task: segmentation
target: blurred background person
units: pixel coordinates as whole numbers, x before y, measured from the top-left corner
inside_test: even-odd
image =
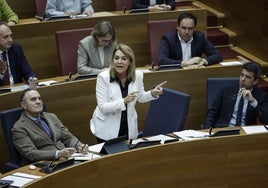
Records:
[[[176,5],[175,2],[175,0],[132,0],[133,5],[133,9],[144,9],[148,8],[148,10],[152,12],[155,11],[163,11],[174,10]]]
[[[92,4],[92,0],[47,0],[46,10],[45,11],[46,17],[55,16],[60,16],[67,15],[71,16],[85,14],[83,15],[91,16],[94,12],[94,10]]]
[[[28,63],[21,47],[19,44],[13,42],[13,37],[12,32],[10,28],[6,23],[0,22],[0,55],[1,53],[0,60],[0,86],[7,85],[12,85],[16,83],[22,83],[24,78],[25,82],[34,88],[37,84],[37,76],[36,74]]]
[[[96,25],[91,33],[91,35],[86,37],[79,42],[78,49],[78,53],[77,70],[80,75],[85,74],[97,74],[105,69],[109,66],[112,56],[112,54],[117,44],[115,31],[112,25],[109,21],[102,21]]]
[[[7,0],[0,0],[0,21],[2,21],[6,22],[9,26],[17,24],[19,21],[19,19],[16,13],[14,13],[14,12],[10,7],[6,1]]]
[[[222,62],[222,56],[219,52],[213,45],[206,37],[204,33],[196,30],[197,20],[196,16],[190,13],[185,12],[179,15],[177,19],[177,28],[162,37],[160,42],[160,46],[158,54],[158,65],[165,65],[178,64],[184,68],[188,67],[189,68],[194,68],[198,67],[211,65],[213,64]],[[206,57],[202,58],[204,54]]]

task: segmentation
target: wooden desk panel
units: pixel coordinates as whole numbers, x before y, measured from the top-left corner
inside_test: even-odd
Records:
[[[77,29],[90,27],[94,27],[99,21],[107,20],[112,23],[116,31],[117,38],[119,42],[129,44],[134,51],[136,58],[137,66],[144,66],[151,63],[149,44],[147,30],[147,22],[151,20],[176,19],[181,12],[186,11],[194,13],[198,18],[198,23],[197,28],[206,33],[206,10],[192,7],[193,8],[181,8],[177,10],[167,12],[143,13],[127,15],[123,15],[122,12],[108,12],[98,13],[96,17],[81,19],[72,19],[43,22],[36,22],[32,19],[21,20],[21,24],[12,26],[12,30],[14,38],[14,41],[20,43],[25,53],[26,58],[39,77],[41,79],[53,77],[61,75],[60,66],[56,47],[55,32],[61,30]]]
[[[90,144],[95,144],[95,138],[91,133],[89,129],[89,121],[96,106],[96,102],[95,89],[96,79],[90,79],[88,80],[84,80],[73,82],[68,82],[60,84],[38,88],[38,89],[43,97],[49,112],[55,113],[59,118],[70,130],[75,135],[85,142],[86,141]],[[206,68],[186,70],[174,70],[144,73],[144,83],[146,91],[164,80],[168,81],[165,87],[184,92],[190,94],[191,98],[189,112],[185,127],[187,129],[199,129],[204,120],[207,108],[206,105],[206,80],[210,77],[235,77],[241,73],[241,66],[235,66],[225,67],[218,65],[214,65]],[[0,96],[1,100],[0,111],[5,110],[19,106],[19,97],[22,92],[13,92],[11,93],[3,94]],[[137,107],[139,126],[139,130],[142,130],[150,103],[141,104],[137,103]],[[0,151],[2,154],[0,163],[3,163],[9,160],[6,145],[3,136],[2,128],[0,131]]]
[[[191,141],[184,141],[140,149],[124,152],[85,162],[54,173],[50,175],[43,175],[42,179],[33,182],[26,187],[32,188],[47,187],[53,188],[70,187],[96,187],[100,188],[113,187],[127,187],[131,188],[142,187],[150,188],[161,187],[191,187],[222,188],[228,187],[233,188],[243,187],[247,188],[254,187],[268,187],[268,158],[267,160],[268,150],[267,133],[262,134],[242,135],[222,137]],[[24,168],[17,171],[24,172],[35,173]]]

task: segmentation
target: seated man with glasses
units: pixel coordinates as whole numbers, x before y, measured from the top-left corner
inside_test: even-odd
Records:
[[[79,42],[78,49],[78,55],[77,70],[80,75],[87,74],[97,74],[105,69],[109,66],[111,59],[113,51],[115,48],[117,44],[115,33],[115,31],[113,27],[109,21],[103,21],[99,23],[93,28],[91,35],[86,37]]]

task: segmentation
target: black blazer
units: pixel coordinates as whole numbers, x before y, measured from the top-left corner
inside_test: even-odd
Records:
[[[178,29],[174,29],[173,31],[163,36],[160,42],[160,46],[158,54],[158,65],[160,65],[181,64],[182,58],[182,49],[180,41],[178,37],[177,30]],[[222,62],[222,57],[218,50],[208,41],[203,32],[199,31],[194,31],[193,38],[193,40],[191,44],[191,56],[194,57],[202,57],[203,54],[207,55],[206,56],[205,60],[206,59],[209,65],[217,63]]]
[[[203,126],[203,128],[217,127],[221,127],[228,126],[232,115],[236,100],[236,97],[239,89],[239,85],[234,85],[229,87],[225,87],[217,96],[212,106],[208,111]],[[249,103],[246,112],[246,125],[255,125],[257,122],[257,117],[263,124],[268,124],[268,97],[265,93],[261,91],[256,87],[254,87],[252,91],[252,95],[258,102],[257,108],[253,108]]]
[[[11,71],[11,73],[14,79],[14,83],[21,83],[23,82],[23,78],[27,83],[30,76],[31,77],[37,77],[35,72],[34,72],[30,66],[27,61],[20,45],[15,43],[13,43],[12,47],[9,49],[7,54],[9,59],[9,63]],[[0,79],[0,85],[2,86],[4,85],[3,80],[4,79]]]
[[[150,4],[150,0],[132,0],[133,5],[133,9],[141,9],[148,8],[148,7]],[[174,10],[176,5],[175,2],[175,0],[156,0],[156,4],[166,4],[171,6],[171,10]]]

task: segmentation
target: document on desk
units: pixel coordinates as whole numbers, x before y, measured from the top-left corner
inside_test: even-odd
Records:
[[[181,131],[172,133],[179,137],[183,139],[184,140],[192,140],[206,138],[210,135],[208,134],[210,133],[206,132],[191,130],[185,130]]]
[[[49,86],[49,85],[57,83],[55,80],[50,80],[46,81],[40,82],[39,81],[38,86]]]
[[[148,137],[146,137],[146,140],[151,141],[158,141],[162,144],[164,144],[166,142],[174,140],[178,140],[178,139],[173,137],[161,134],[159,135]]]
[[[89,152],[87,154],[75,153],[69,158],[74,158],[74,160],[81,161],[93,160],[94,159],[99,158],[102,156],[97,154],[96,154]]]
[[[242,126],[242,129],[248,134],[261,133],[268,132],[267,128],[263,125],[260,125],[256,126]]]
[[[90,152],[95,153],[100,153],[100,152],[102,149],[104,145],[104,141],[103,143],[101,143],[89,146],[88,149]]]
[[[42,176],[30,175],[32,174],[21,173],[17,172],[17,173],[12,174],[5,177],[1,178],[1,180],[9,180],[14,182],[11,185],[11,187],[21,187],[30,182],[36,179],[42,178],[40,177]]]
[[[13,86],[10,88],[12,92],[17,91],[21,91],[25,89],[29,88],[29,85],[28,85],[24,84],[26,85]]]
[[[232,61],[228,62],[221,62],[220,64],[224,66],[229,66],[242,65],[243,63],[239,61]]]

